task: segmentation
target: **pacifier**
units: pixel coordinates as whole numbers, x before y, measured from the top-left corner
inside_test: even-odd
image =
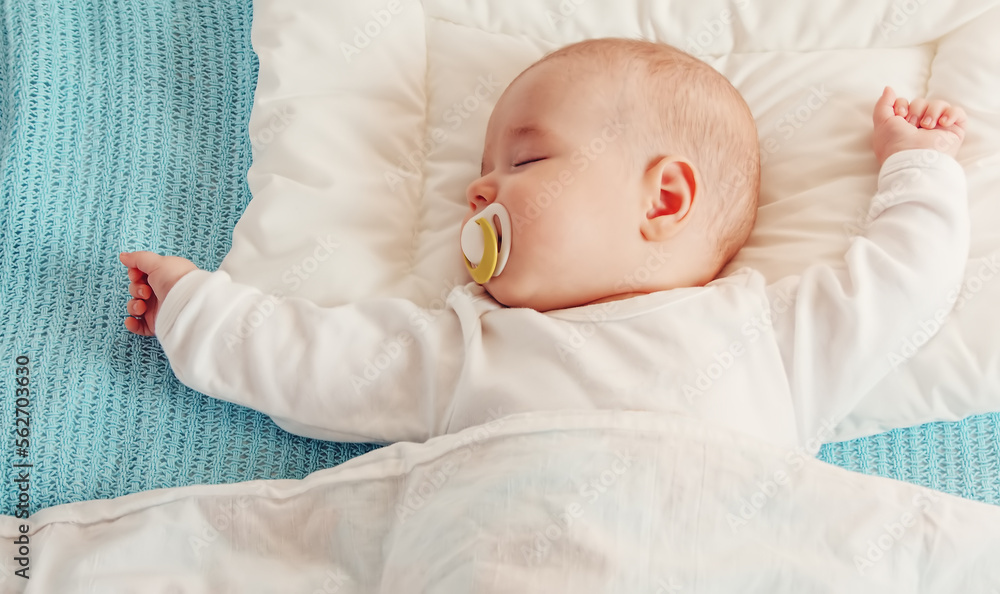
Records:
[[[493,277],[500,275],[506,265],[510,250],[512,230],[511,219],[505,207],[499,203],[495,202],[486,208],[475,218],[468,221],[462,229],[461,244],[467,268],[474,281],[482,286]],[[495,227],[494,216],[499,222],[499,234]]]

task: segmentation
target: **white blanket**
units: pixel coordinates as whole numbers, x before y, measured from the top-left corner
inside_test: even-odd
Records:
[[[263,593],[446,592],[797,593],[1000,593],[1000,508],[928,490],[907,483],[853,473],[815,460],[807,451],[787,451],[687,418],[655,413],[576,411],[513,415],[421,444],[397,443],[300,480],[266,481],[157,490],[106,501],[85,502],[44,509],[26,521],[0,517],[0,591],[7,593]],[[30,580],[17,577],[18,557],[26,558]],[[28,532],[22,539],[18,527],[25,522]]]

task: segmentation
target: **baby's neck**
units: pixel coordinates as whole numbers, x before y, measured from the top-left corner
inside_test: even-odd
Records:
[[[590,305],[603,303],[620,300],[632,297],[649,294],[645,292],[631,292],[629,293],[625,293],[613,295],[605,297],[589,302],[583,305]]]

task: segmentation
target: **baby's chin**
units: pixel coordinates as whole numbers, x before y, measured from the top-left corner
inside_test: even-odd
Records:
[[[503,286],[507,283],[500,282],[500,277],[495,277],[482,286],[498,303],[510,307],[522,307],[524,306],[515,304],[520,302],[517,296]]]
[[[530,291],[526,291],[523,285],[511,276],[505,276],[501,274],[487,282],[483,287],[493,298],[504,306],[537,309],[541,311],[546,311],[538,307],[544,301]]]
[[[505,306],[513,308],[529,308],[541,312],[568,308],[582,305],[586,302],[578,298],[571,298],[564,294],[560,295],[544,288],[532,287],[527,283],[519,282],[511,277],[501,275],[492,279],[484,285],[484,289],[497,301]]]

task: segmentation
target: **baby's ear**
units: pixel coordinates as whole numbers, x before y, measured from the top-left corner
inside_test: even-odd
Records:
[[[661,158],[648,168],[644,176],[644,200],[647,208],[644,221],[641,222],[641,230],[644,238],[650,241],[663,241],[676,235],[691,219],[690,215],[699,189],[699,180],[695,167],[688,159],[678,156],[667,156]]]

